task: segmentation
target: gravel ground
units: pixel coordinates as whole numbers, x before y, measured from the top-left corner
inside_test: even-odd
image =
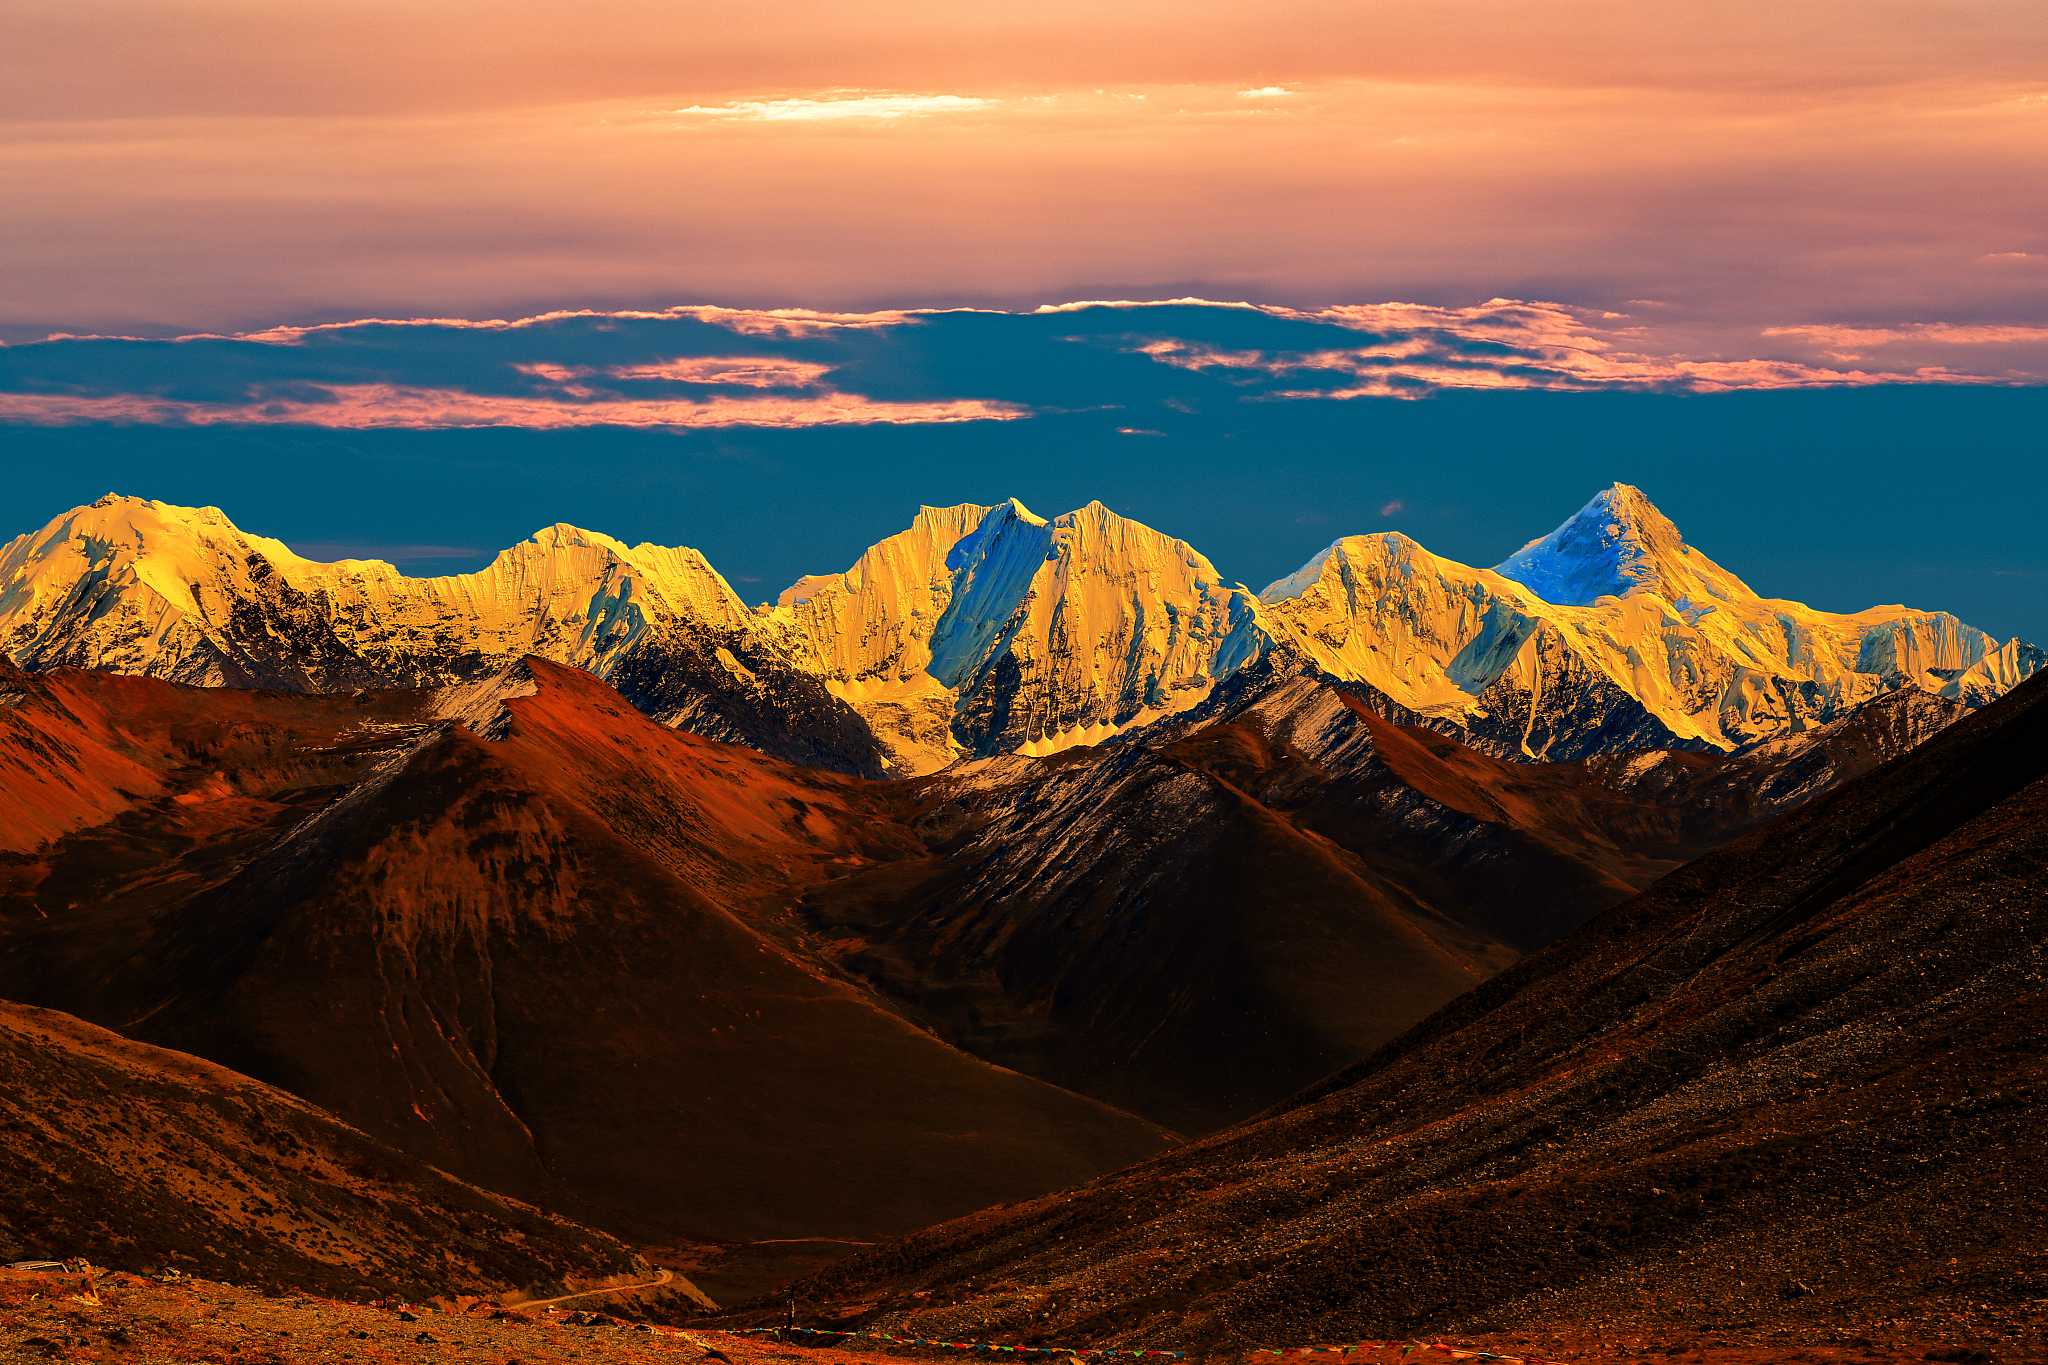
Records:
[[[166,1284],[116,1272],[88,1279],[74,1274],[0,1271],[0,1362],[76,1361],[128,1365],[296,1365],[300,1362],[359,1362],[363,1365],[561,1365],[572,1360],[610,1365],[687,1365],[705,1359],[717,1365],[903,1365],[907,1362],[959,1361],[968,1352],[909,1349],[884,1351],[784,1344],[772,1338],[634,1323],[570,1304],[525,1313],[483,1301],[434,1306],[354,1303],[309,1297],[272,1297],[251,1289],[194,1279]],[[1696,1339],[1681,1333],[1650,1338],[1540,1331],[1457,1341],[1407,1343],[1349,1352],[1342,1359],[1378,1365],[1478,1357],[1483,1351],[1507,1358],[1608,1365],[1639,1361],[1673,1365],[1888,1364],[1945,1360],[1958,1365],[2009,1365],[2044,1360],[2039,1341],[1957,1346],[1948,1339],[1768,1340],[1733,1331]],[[1219,1354],[1215,1361],[1246,1365],[1281,1359],[1264,1352]],[[1075,1357],[1052,1358],[1056,1365],[1076,1365]]]

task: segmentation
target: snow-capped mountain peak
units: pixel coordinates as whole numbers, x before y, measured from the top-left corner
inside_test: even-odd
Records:
[[[1035,515],[1016,498],[1012,497],[1006,500],[1006,508],[1016,519],[1029,525],[1044,526],[1048,524],[1046,520]]]
[[[1436,560],[1419,544],[1401,532],[1378,532],[1364,535],[1341,537],[1320,551],[1294,573],[1273,582],[1257,595],[1261,604],[1272,605],[1300,598],[1314,588],[1335,560],[1341,576],[1346,559],[1369,560],[1412,567],[1418,558],[1429,560],[1433,570]]]
[[[562,521],[535,531],[528,539],[528,543],[546,550],[578,548],[608,551],[622,559],[629,558],[630,551],[624,543],[606,534],[589,530]]]
[[[1683,541],[1676,527],[1636,488],[1616,483],[1562,525],[1489,571],[1457,564],[1394,534],[1342,538],[1260,595],[1260,625],[1287,653],[1327,677],[1369,684],[1400,706],[1508,753],[1562,759],[1632,748],[1670,747],[1732,750],[1822,724],[1887,690],[1907,685],[1980,704],[2038,666],[2024,643],[2006,649],[1947,614],[1890,605],[1844,616],[1757,595],[1741,580]]]
[[[1585,606],[1604,596],[1625,597],[1632,593],[1655,593],[1689,614],[1721,602],[1757,600],[1757,595],[1741,580],[1685,543],[1677,527],[1636,487],[1617,483],[1604,490],[1550,534],[1533,541],[1495,567],[1496,573],[1523,584],[1545,601],[1556,605]]]
[[[923,508],[909,530],[882,542],[845,574],[809,576],[785,593],[763,627],[783,630],[793,658],[809,657],[830,691],[860,712],[890,750],[900,771],[926,773],[964,754],[1041,753],[1101,739],[1194,704],[1255,650],[1250,596],[1224,586],[1213,565],[1189,545],[1115,513],[1098,501],[1048,520],[1012,498],[991,507]]]
[[[1017,501],[921,508],[907,529],[872,546],[847,571],[801,578],[773,605],[750,610],[697,550],[625,542],[562,522],[541,529],[474,574],[412,579],[381,560],[314,561],[238,528],[221,512],[110,494],[0,548],[0,649],[27,668],[72,664],[205,683],[307,690],[472,683],[532,654],[596,672],[662,721],[848,771],[926,774],[968,755],[1044,754],[1121,735],[1217,699],[1216,685],[1263,659],[1245,687],[1273,672],[1343,682],[1498,754],[1560,759],[1659,746],[1732,751],[1824,724],[1879,694],[1908,686],[1982,706],[2041,669],[2048,657],[2022,640],[2000,645],[1950,614],[1884,605],[1847,616],[1764,598],[1690,545],[1639,490],[1618,483],[1491,571],[1439,557],[1399,532],[1341,537],[1255,599],[1188,544],[1095,503],[1047,520]]]
[[[120,635],[120,659],[154,656],[184,618],[208,620],[231,614],[234,604],[265,582],[316,567],[278,541],[240,532],[217,507],[189,508],[111,492],[86,506],[75,508],[0,550],[0,621],[7,625],[6,647],[18,661],[36,658],[39,644],[59,643],[73,624],[94,625],[102,636]]]

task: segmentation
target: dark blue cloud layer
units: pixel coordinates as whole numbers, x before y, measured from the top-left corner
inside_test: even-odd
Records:
[[[712,402],[745,403],[732,421],[794,426],[817,418],[801,405],[848,398],[822,420],[928,420],[915,405],[973,402],[1029,412],[1126,409],[1143,425],[1158,407],[1232,405],[1325,397],[1414,396],[1462,387],[1685,392],[1887,382],[1964,382],[1963,374],[1897,374],[1783,358],[1704,360],[1657,354],[1646,336],[1616,330],[1624,320],[1555,305],[1497,301],[1465,310],[1384,305],[1307,312],[1196,303],[1078,307],[1031,313],[953,311],[836,320],[705,310],[659,314],[560,314],[506,324],[367,322],[245,336],[176,339],[64,338],[0,349],[0,421],[467,426],[550,426],[571,422],[705,425]],[[646,375],[651,368],[703,357],[752,358],[793,368],[786,382],[694,382]]]

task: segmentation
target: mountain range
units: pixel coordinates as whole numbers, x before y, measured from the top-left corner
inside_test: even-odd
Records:
[[[1226,585],[1194,550],[1095,506],[1046,522],[1016,504],[929,510],[854,566],[748,610],[702,558],[555,526],[472,576],[412,580],[375,561],[316,564],[202,511],[109,497],[10,545],[1,559],[0,895],[0,1035],[20,1084],[0,1163],[73,1192],[43,1220],[0,1219],[26,1251],[103,1246],[213,1272],[268,1237],[278,1282],[417,1285],[423,1250],[446,1241],[445,1276],[486,1285],[619,1281],[646,1269],[622,1244],[919,1236],[806,1291],[856,1322],[913,1293],[985,1330],[1124,1333],[1180,1314],[1192,1341],[1232,1344],[1263,1333],[1478,1320],[1417,1264],[1394,1267],[1405,1299],[1317,1288],[1340,1312],[1286,1306],[1336,1167],[1391,1172],[1353,1202],[1461,1199],[1505,1159],[1484,1144],[1574,1076],[1604,1077],[1644,1047],[1677,1079],[1779,1066],[1770,1041],[1895,941],[1945,951],[1912,899],[1972,858],[2024,868],[2028,845],[2009,820],[1949,845],[2036,776],[2040,651],[1900,606],[1840,617],[1758,597],[1691,547],[1633,490],[1618,485],[1494,571],[1437,561],[1401,536],[1349,537],[1261,595]],[[1158,1286],[1126,1291],[1114,1227],[1160,1218],[1155,1192],[1195,1191],[1187,1226],[1152,1227]],[[1598,1170],[1616,1139],[1577,1100],[1545,1118],[1560,1162]],[[183,1174],[155,1188],[53,1152],[110,1145]],[[1895,867],[1912,873],[1837,946],[1811,956],[1802,922],[1850,923]],[[1994,932],[1939,969],[1882,978],[1915,1001],[1986,958]],[[1886,1036],[1934,1047],[1948,1018],[1931,1004]],[[1484,1271],[1509,1295],[1545,1260],[1531,1249]],[[1099,1256],[1030,1239],[1065,1236],[1065,1186]],[[1634,1071],[1593,1096],[1674,1104]],[[1044,1290],[1023,1318],[988,1297],[996,1280]],[[201,1115],[207,1086],[241,1096],[236,1111]],[[1463,1236],[1433,1212],[1399,1236]],[[134,1231],[120,1234],[91,1210],[135,1206]],[[1425,1146],[1431,1192],[1396,1169]]]
[[[379,561],[314,562],[234,526],[222,513],[112,495],[64,514],[0,550],[0,646],[22,667],[82,666],[211,685],[309,691],[438,686],[483,680],[529,654],[590,670],[660,722],[806,764],[868,777],[926,775],[964,758],[1047,754],[1128,735],[1168,718],[1210,714],[1277,678],[1308,675],[1345,686],[1386,717],[1437,729],[1495,757],[1567,760],[1652,747],[1731,754],[1835,720],[1874,697],[1907,685],[1978,707],[2042,667],[2044,652],[2021,639],[2001,643],[1947,613],[1884,605],[1846,616],[1760,595],[1690,545],[1636,488],[1615,484],[1554,531],[1486,570],[1435,557],[1398,532],[1345,537],[1260,593],[1227,582],[1196,549],[1095,504],[1047,521],[1016,503],[927,508],[843,573],[805,578],[751,610],[697,551],[624,543],[560,523],[503,552],[481,573],[416,580]]]
[[[1498,760],[1432,729],[1394,724],[1334,685],[1300,676],[1272,685],[1222,719],[1128,743],[971,761],[926,778],[882,782],[802,767],[653,722],[591,674],[530,656],[481,684],[317,694],[206,687],[67,668],[0,675],[0,996],[204,1059],[312,1102],[380,1142],[469,1182],[638,1240],[883,1236],[1083,1179],[1280,1102],[1690,857],[1807,800],[1969,714],[1961,703],[1902,688],[1834,723],[1736,758],[1661,750],[1563,763]]]

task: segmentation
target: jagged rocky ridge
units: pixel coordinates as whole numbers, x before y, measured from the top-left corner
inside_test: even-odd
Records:
[[[801,579],[772,604],[750,610],[697,551],[624,543],[567,525],[548,527],[475,574],[415,580],[376,560],[320,564],[234,526],[222,513],[109,495],[0,550],[0,646],[26,668],[72,664],[205,684],[320,691],[475,682],[530,653],[593,671],[661,722],[805,764],[865,776],[927,774],[967,756],[1042,755],[1129,734],[1170,717],[1219,715],[1254,686],[1301,675],[1346,685],[1385,715],[1431,726],[1499,757],[1563,760],[1652,748],[1737,752],[1841,718],[1876,696],[1908,686],[1979,707],[2042,667],[2043,651],[2019,639],[2002,644],[1946,613],[1887,605],[1844,616],[1761,596],[1691,546],[1637,489],[1615,484],[1560,527],[1489,571],[1437,558],[1400,533],[1345,537],[1260,594],[1227,583],[1194,548],[1094,504],[1047,521],[1016,503],[928,508],[844,573]]]
[[[1220,720],[1136,742],[965,763],[938,775],[878,788],[883,807],[919,834],[925,851],[852,870],[807,892],[798,914],[827,957],[965,1049],[1192,1133],[1243,1119],[1399,1032],[1428,1011],[1702,853],[1907,749],[1969,712],[1960,703],[1901,688],[1837,722],[1736,758],[1660,750],[1561,763],[1502,761],[1428,728],[1396,725],[1336,686],[1296,676]]]
[[[2044,1292],[2048,999],[2048,678],[2038,677],[1902,755],[1686,867],[1461,997],[1387,1046],[1243,1124],[1069,1191],[973,1215],[877,1248],[794,1287],[811,1324],[961,1339],[1184,1349],[1192,1356],[1296,1344],[1556,1328],[1680,1343],[1753,1328],[1954,1341],[1998,1333],[2024,1357],[2020,1328]],[[739,1323],[774,1321],[780,1298],[733,1314]],[[1992,1359],[1949,1347],[1928,1360]]]

